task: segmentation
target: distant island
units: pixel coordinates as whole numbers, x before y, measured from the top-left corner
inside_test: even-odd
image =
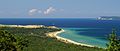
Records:
[[[120,16],[101,16],[96,19],[98,20],[120,20]]]

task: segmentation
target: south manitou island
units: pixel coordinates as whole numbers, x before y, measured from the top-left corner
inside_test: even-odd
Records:
[[[62,29],[54,26],[50,26],[38,25],[6,25],[0,24],[0,30],[5,30],[13,34],[24,37],[28,37],[27,38],[30,42],[29,46],[26,48],[24,48],[24,51],[104,51],[106,50],[101,48],[95,47],[91,45],[84,44],[73,41],[59,36],[56,34],[59,34],[65,31],[65,30]]]

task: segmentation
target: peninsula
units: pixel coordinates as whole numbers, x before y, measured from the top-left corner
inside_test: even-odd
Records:
[[[90,47],[94,47],[94,46],[80,43],[73,41],[69,39],[58,36],[57,34],[59,34],[65,31],[62,29],[59,31],[58,31],[46,33],[46,36],[54,38],[58,38],[56,39],[58,40],[65,43],[69,43],[77,45],[86,46]],[[2,25],[1,23],[0,27],[7,27],[20,28],[51,28],[60,29],[54,26],[50,26],[38,25]]]
[[[65,30],[58,28],[54,26],[50,26],[38,25],[5,25],[1,24],[0,26],[0,30],[6,30],[14,34],[19,36],[26,37],[31,41],[30,44],[31,45],[27,48],[23,50],[26,51],[30,51],[28,50],[37,51],[54,51],[58,50],[63,51],[71,51],[69,50],[75,51],[73,50],[77,51],[81,51],[79,50],[85,51],[89,50],[90,51],[98,51],[100,50],[104,51],[104,49],[95,47],[94,46],[78,43],[77,42],[61,37],[57,35],[59,34],[65,31]]]

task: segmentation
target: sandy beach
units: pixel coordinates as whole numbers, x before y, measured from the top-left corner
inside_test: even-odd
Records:
[[[58,40],[65,43],[70,43],[83,46],[94,47],[94,46],[81,43],[79,43],[69,39],[58,36],[58,34],[63,33],[61,32],[65,32],[66,31],[62,29],[61,31],[52,32],[46,33],[46,36],[54,38],[58,38],[56,39]],[[58,28],[54,26],[47,26],[47,27],[43,25],[0,25],[0,27],[14,27],[27,28],[39,28],[43,27],[50,28]]]
[[[58,36],[58,34],[59,34],[65,31],[66,30],[61,29],[63,30],[55,32],[46,33],[46,35],[50,37],[57,38],[57,40],[58,40],[65,43],[70,43],[78,45],[91,47],[96,47],[94,46],[85,44],[76,42],[72,40]]]

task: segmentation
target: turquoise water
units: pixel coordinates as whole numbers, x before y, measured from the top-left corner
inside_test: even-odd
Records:
[[[104,48],[106,47],[106,43],[108,42],[106,38],[107,38],[108,34],[110,34],[112,30],[113,27],[116,28],[116,33],[119,37],[120,35],[120,20],[97,20],[93,18],[83,18],[85,19],[79,18],[33,18],[35,19],[31,18],[1,18],[0,20],[0,24],[6,24],[10,25],[8,24],[19,25],[39,25],[54,26],[60,27],[66,30],[65,31],[65,32],[59,35],[60,36],[66,38],[82,43],[92,45],[99,47]]]
[[[80,35],[80,33],[82,33],[82,32],[86,32],[86,31],[79,31],[79,33],[77,31],[74,31],[75,29],[78,30],[79,29],[79,30],[92,29],[92,28],[61,28],[65,30],[66,31],[60,34],[57,35],[63,37],[63,38],[71,39],[72,40],[80,43],[83,43],[83,44],[93,45],[93,46],[100,47],[100,48],[106,48],[106,43],[108,42],[106,40],[102,40],[102,39],[97,39],[98,38],[90,37],[90,36],[85,36],[85,35],[83,35],[82,34]],[[98,28],[93,28],[93,29],[98,29]],[[73,29],[74,29],[74,30]]]

